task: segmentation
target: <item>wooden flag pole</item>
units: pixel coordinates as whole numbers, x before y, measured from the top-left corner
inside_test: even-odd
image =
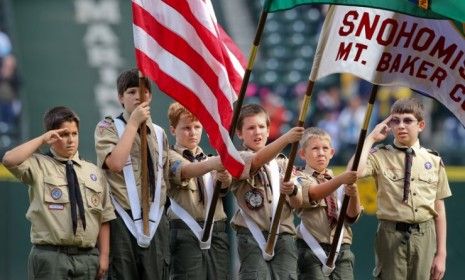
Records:
[[[272,221],[272,225],[268,237],[265,252],[270,255],[273,255],[274,248],[276,240],[277,232],[284,204],[286,197],[284,194],[280,194],[280,195],[276,211]],[[314,83],[313,81],[309,80],[307,86],[304,98],[301,107],[298,121],[296,126],[303,127],[305,119],[307,115],[308,108],[310,104]],[[293,142],[291,148],[291,150],[289,155],[288,162],[285,174],[283,181],[285,182],[290,180],[291,175],[298,148],[298,142]]]
[[[149,235],[149,194],[148,179],[147,146],[147,126],[144,121],[140,126],[140,139],[141,161],[141,192],[142,208],[143,230],[144,235]],[[144,77],[141,71],[139,71],[139,99],[141,103],[146,101],[146,89],[144,83]]]
[[[356,149],[353,162],[351,168],[352,171],[357,171],[363,147],[366,138],[369,122],[371,118],[372,112],[378,89],[378,85],[373,85],[370,96],[362,128],[360,132],[359,138]],[[326,266],[331,268],[334,267],[336,252],[338,244],[341,234],[350,198],[351,197],[345,194],[342,204],[334,235],[331,246],[330,252],[326,262]]]
[[[240,111],[242,107],[245,96],[245,94],[258,50],[264,28],[268,14],[268,8],[271,0],[267,0],[264,5],[262,10],[256,32],[251,50],[249,56],[247,67],[245,71],[237,101],[236,102],[233,115],[232,122],[228,131],[231,139],[233,139],[235,132]],[[218,180],[215,185],[215,186],[207,216],[207,218],[204,223],[203,235],[202,236],[202,241],[205,242],[210,238],[210,234],[213,223],[213,219],[216,208],[217,203],[220,195],[220,190],[221,184]]]

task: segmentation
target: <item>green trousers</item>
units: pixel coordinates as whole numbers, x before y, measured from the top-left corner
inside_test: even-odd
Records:
[[[138,246],[137,241],[132,235],[126,227],[122,219],[118,214],[115,220],[110,221],[110,258],[109,279],[116,280],[165,280],[169,278],[169,265],[170,261],[169,244],[169,223],[164,213],[155,234],[148,249]]]
[[[351,250],[349,244],[342,244],[335,263],[335,268],[329,276],[325,276],[322,271],[322,265],[319,259],[302,239],[297,239],[298,257],[298,279],[303,280],[309,279],[320,280],[353,280],[354,278],[353,270],[355,257]],[[320,244],[328,256],[331,248],[331,244]]]
[[[373,276],[377,279],[391,280],[392,279],[421,280],[430,279],[430,271],[432,263],[436,250],[436,236],[434,220],[430,220],[420,224],[411,230],[411,234],[406,234],[405,227],[396,226],[397,222],[383,221],[379,221],[375,242],[375,246],[376,266],[373,272]]]
[[[170,244],[172,260],[170,270],[170,280],[186,279],[193,280],[225,280],[229,278],[229,244],[224,221],[216,222],[213,228],[210,249],[201,250],[199,245],[199,241],[189,228],[180,220],[174,220],[178,223],[171,223],[171,244]]]
[[[44,249],[40,249],[33,245],[28,260],[28,279],[31,280],[69,279],[78,280],[95,280],[98,270],[99,264],[98,249],[92,249],[85,253],[73,254],[69,254],[56,250]]]
[[[239,280],[259,279],[262,280],[297,279],[297,253],[294,236],[289,234],[280,234],[277,238],[275,249],[275,254],[273,259],[269,261],[265,261],[262,255],[262,253],[257,243],[250,232],[246,229],[241,228],[237,230],[238,252],[240,260]],[[268,236],[265,231],[265,236]]]

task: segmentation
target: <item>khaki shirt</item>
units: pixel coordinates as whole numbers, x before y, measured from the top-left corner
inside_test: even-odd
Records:
[[[170,189],[168,192],[168,196],[173,199],[197,221],[204,221],[208,210],[206,198],[206,191],[203,189],[204,204],[200,200],[200,191],[197,184],[197,178],[185,179],[181,179],[181,170],[183,166],[190,163],[190,161],[184,158],[182,154],[185,148],[175,145],[174,150],[170,150],[169,156],[170,166]],[[214,218],[215,221],[224,220],[226,219],[226,215],[224,211],[222,199],[219,199],[217,203]],[[172,212],[171,207],[168,210],[168,217],[171,219],[175,219],[179,218]],[[198,146],[194,154],[195,155],[203,152],[201,148]],[[215,184],[214,177],[214,172],[211,172],[213,184]]]
[[[244,151],[240,153],[245,163],[244,171],[243,174],[249,174],[238,180],[233,180],[231,187],[231,191],[235,194],[236,199],[239,206],[242,210],[249,215],[262,231],[269,231],[271,226],[271,222],[273,218],[272,213],[272,197],[271,185],[268,187],[264,186],[259,178],[259,171],[255,174],[250,174],[251,162],[255,153],[248,151]],[[295,234],[295,227],[293,221],[293,215],[292,210],[287,201],[284,203],[280,222],[279,229],[279,233],[286,233]],[[263,205],[257,209],[250,209],[246,201],[246,197],[249,191],[259,192],[263,198]],[[247,227],[244,219],[240,213],[239,210],[234,216],[231,223],[235,226]],[[283,178],[286,170],[288,160],[285,158],[277,158],[280,174]],[[269,173],[267,178],[270,178]]]
[[[113,119],[108,117],[97,124],[95,131],[95,144],[97,156],[97,165],[103,168],[108,179],[111,188],[111,192],[124,209],[130,209],[130,207],[126,185],[124,178],[123,171],[115,173],[107,168],[105,164],[105,160],[115,147],[119,140],[118,134]],[[151,157],[154,164],[153,168],[156,182],[157,174],[157,164],[162,164],[163,168],[163,179],[161,182],[161,198],[160,205],[164,205],[166,201],[166,192],[169,185],[168,178],[169,178],[168,155],[169,147],[165,132],[163,135],[163,148],[162,163],[158,163],[159,152],[158,149],[158,144],[155,131],[150,119],[147,122],[147,141]],[[141,170],[140,151],[140,138],[137,134],[130,152],[130,156],[139,197],[141,197]],[[130,116],[125,110],[122,117],[127,121]]]
[[[317,186],[319,183],[316,178],[312,176],[312,175],[315,170],[307,166],[304,171],[297,171],[297,179],[302,189],[303,201],[302,208],[296,209],[296,212],[301,219],[302,223],[315,238],[320,243],[332,244],[333,238],[335,233],[336,227],[330,228],[330,224],[327,217],[327,211],[326,213],[327,205],[325,199],[321,199],[317,201],[310,201],[309,199],[308,192],[309,188]],[[344,223],[344,234],[342,243],[351,244],[352,242],[352,231],[350,227],[347,223]],[[334,201],[337,201],[337,193],[333,191],[332,195]],[[333,177],[333,171],[327,168],[326,173]],[[297,234],[298,238],[303,239],[299,232]],[[322,182],[327,180],[323,178]],[[337,204],[337,208],[339,212],[339,207]]]
[[[55,155],[57,160],[50,156],[35,153],[18,166],[8,168],[18,179],[29,186],[29,195],[30,205],[25,216],[31,223],[31,243],[36,244],[46,244],[68,246],[76,246],[86,248],[95,247],[101,224],[115,219],[114,209],[109,198],[109,187],[103,172],[95,165],[80,159],[78,153],[73,157],[74,167],[79,183],[84,204],[86,227],[84,231],[79,215],[76,235],[73,234],[69,196],[65,165],[58,160],[66,160]]]
[[[435,201],[451,196],[451,193],[444,166],[440,157],[421,147],[418,140],[412,147],[414,154],[412,165],[410,191],[407,204],[402,203],[404,180],[405,153],[389,145],[379,148],[378,147],[371,150],[363,176],[374,176],[377,188],[377,215],[378,219],[411,223],[419,223],[427,221],[437,216],[435,209]],[[397,142],[393,142],[397,146],[401,146]]]

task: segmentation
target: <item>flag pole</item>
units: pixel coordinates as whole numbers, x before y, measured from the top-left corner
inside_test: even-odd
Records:
[[[228,131],[231,139],[233,139],[235,132],[240,111],[242,107],[251,73],[253,69],[256,57],[267,18],[268,14],[268,8],[272,0],[266,0],[263,7],[259,20],[256,32],[251,50],[250,50],[247,67],[245,71],[240,90],[234,109],[232,121]],[[207,218],[204,223],[204,227],[202,237],[202,241],[205,242],[210,238],[210,234],[213,223],[213,219],[216,208],[217,203],[220,195],[220,190],[221,184],[218,180],[215,185],[215,186],[207,216]]]
[[[274,248],[276,240],[277,232],[284,204],[286,197],[284,194],[280,194],[279,200],[275,214],[273,217],[271,228],[269,232],[266,246],[265,251],[268,255],[273,255]],[[307,113],[310,103],[314,85],[314,81],[308,80],[307,86],[304,98],[301,107],[298,120],[296,126],[303,127]],[[291,175],[298,148],[298,142],[292,143],[290,154],[289,153],[288,162],[285,174],[283,181],[285,182],[290,180]]]
[[[148,179],[147,146],[147,126],[145,121],[140,126],[140,139],[141,161],[141,192],[142,208],[143,230],[144,235],[149,235],[149,216],[148,218],[149,210],[149,196]],[[146,101],[145,94],[146,89],[144,83],[144,76],[140,70],[139,73],[139,99],[141,103]]]
[[[369,123],[372,114],[374,103],[376,99],[378,89],[378,85],[373,85],[370,95],[366,112],[363,124],[360,133],[353,162],[351,168],[352,171],[357,171],[363,147],[366,137]],[[330,251],[326,262],[326,266],[331,268],[334,267],[336,252],[341,234],[350,198],[351,197],[345,194],[340,211]]]

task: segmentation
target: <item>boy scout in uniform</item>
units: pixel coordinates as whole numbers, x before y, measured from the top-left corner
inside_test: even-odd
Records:
[[[103,168],[110,184],[113,202],[117,211],[117,218],[111,222],[110,255],[110,265],[109,274],[112,279],[167,279],[169,267],[169,225],[164,210],[168,180],[168,144],[164,131],[150,121],[149,103],[152,97],[148,80],[144,79],[147,97],[146,102],[139,102],[139,81],[137,69],[131,69],[121,73],[117,80],[118,98],[124,109],[121,115],[114,119],[107,117],[97,125],[95,132],[95,142],[98,165]],[[142,231],[141,203],[140,197],[141,189],[141,180],[140,137],[137,129],[143,123],[147,124],[148,164],[148,172],[150,192],[150,215],[149,219],[150,233],[147,237]]]
[[[291,208],[287,202],[284,204],[278,231],[279,235],[276,242],[274,256],[267,255],[264,249],[274,214],[280,194],[281,176],[287,167],[287,160],[283,158],[274,159],[287,144],[299,141],[303,133],[303,128],[299,127],[294,128],[270,144],[265,145],[269,134],[269,118],[266,112],[261,106],[253,104],[243,106],[238,120],[237,133],[247,151],[240,153],[246,164],[241,180],[233,180],[231,189],[235,195],[239,209],[233,218],[232,224],[237,233],[238,243],[238,252],[240,260],[240,271],[239,279],[295,279],[297,267],[297,258],[294,240],[295,230]]]
[[[445,208],[443,199],[452,195],[451,194],[443,162],[437,153],[420,146],[418,136],[425,126],[423,105],[417,99],[402,99],[395,102],[391,109],[391,115],[385,120],[376,126],[366,139],[360,162],[359,171],[360,176],[375,176],[377,188],[377,216],[379,223],[375,242],[376,264],[374,275],[378,279],[442,279],[445,271],[446,253],[446,219]],[[393,132],[395,142],[391,145],[381,145],[369,150],[374,143],[385,139],[389,131]]]
[[[7,152],[3,158],[3,164],[22,182],[29,185],[30,206],[25,216],[31,221],[31,241],[33,245],[28,259],[28,279],[102,279],[105,275],[108,268],[109,258],[109,221],[115,218],[114,209],[110,201],[108,184],[105,177],[97,166],[79,158],[78,148],[79,140],[79,119],[76,114],[66,107],[55,107],[48,111],[44,117],[45,133]],[[35,153],[44,144],[50,145],[50,151],[46,154]]]
[[[226,171],[209,173],[214,169],[223,169],[219,157],[211,157],[207,159],[202,150],[198,145],[202,135],[202,125],[187,109],[178,103],[172,103],[168,110],[168,117],[170,124],[170,132],[176,139],[176,143],[170,151],[170,180],[171,186],[168,193],[171,203],[168,213],[171,231],[171,252],[172,260],[170,272],[172,279],[195,279],[204,280],[229,279],[229,245],[226,230],[226,216],[221,198],[217,203],[214,218],[214,223],[210,242],[201,242],[203,232],[202,229],[210,203],[216,178],[221,181],[221,196],[225,195],[231,182],[231,176]]]
[[[296,210],[302,221],[297,230],[298,266],[298,279],[342,279],[346,280],[353,279],[354,256],[350,248],[352,241],[352,232],[349,225],[359,217],[361,210],[357,189],[353,184],[357,180],[356,171],[347,171],[338,176],[334,177],[331,169],[328,168],[329,163],[335,152],[331,144],[331,138],[328,133],[319,128],[312,127],[305,130],[300,147],[299,154],[306,163],[305,170],[297,172],[297,184],[302,187],[302,203]],[[351,197],[346,214],[342,239],[342,243],[333,268],[326,267],[326,262],[334,237],[338,217],[339,209],[344,191],[338,187],[346,183],[345,193]]]

